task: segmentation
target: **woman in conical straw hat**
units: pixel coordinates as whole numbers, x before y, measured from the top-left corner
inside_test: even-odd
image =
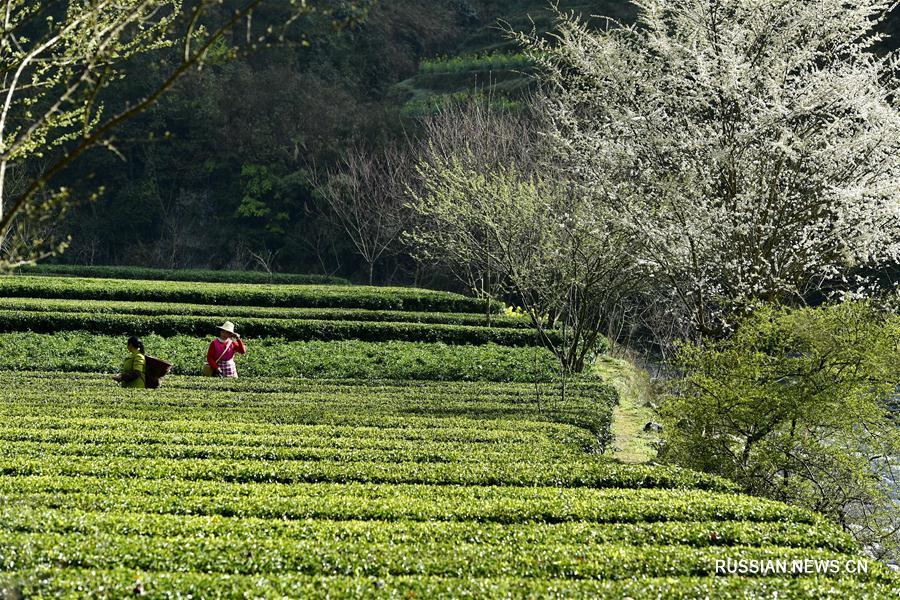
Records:
[[[235,326],[231,321],[227,321],[218,327],[218,337],[212,340],[209,346],[207,354],[207,364],[208,368],[203,370],[213,376],[230,378],[238,376],[234,358],[235,354],[246,354],[246,348],[241,337],[235,330]]]

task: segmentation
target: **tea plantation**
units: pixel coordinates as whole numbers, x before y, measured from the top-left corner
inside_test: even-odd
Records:
[[[614,388],[588,378],[571,383],[564,402],[555,391],[552,356],[537,345],[527,323],[463,296],[422,290],[322,284],[156,281],[133,279],[117,271],[122,280],[29,275],[0,280],[0,598],[69,597],[403,597],[820,598],[885,598],[900,594],[900,582],[883,564],[864,560],[850,537],[815,513],[737,493],[729,482],[664,465],[624,465],[609,458],[611,411],[617,400]],[[125,335],[142,334],[149,353],[176,363],[159,390],[122,390],[110,379],[125,356]],[[198,376],[209,338],[225,318],[247,333],[248,355],[238,359],[239,380],[206,379]],[[714,576],[715,562],[722,560],[827,561],[861,568],[816,574],[746,573]]]

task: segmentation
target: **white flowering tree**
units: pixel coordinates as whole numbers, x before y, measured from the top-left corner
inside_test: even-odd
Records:
[[[641,18],[633,27],[610,21],[590,24],[561,14],[557,37],[519,36],[539,65],[552,144],[573,177],[600,197],[619,224],[641,240],[638,259],[672,304],[672,316],[680,315],[694,333],[718,334],[728,327],[732,312],[753,299],[799,304],[813,296],[834,291],[865,292],[850,274],[896,261],[900,252],[900,121],[896,56],[876,56],[870,49],[880,39],[874,28],[893,2],[886,0],[637,0]]]

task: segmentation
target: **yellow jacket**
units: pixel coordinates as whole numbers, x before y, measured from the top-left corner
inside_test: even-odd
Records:
[[[122,376],[134,372],[138,372],[139,376],[129,381],[123,381],[122,386],[128,388],[145,388],[145,356],[138,352],[133,352],[124,362],[121,371]]]

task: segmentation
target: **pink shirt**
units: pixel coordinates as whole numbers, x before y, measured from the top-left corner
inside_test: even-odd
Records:
[[[228,361],[233,359],[235,353],[246,354],[246,349],[243,342],[240,338],[233,338],[224,342],[219,338],[214,338],[210,344],[207,355],[207,360],[212,369],[218,369],[218,363]]]

